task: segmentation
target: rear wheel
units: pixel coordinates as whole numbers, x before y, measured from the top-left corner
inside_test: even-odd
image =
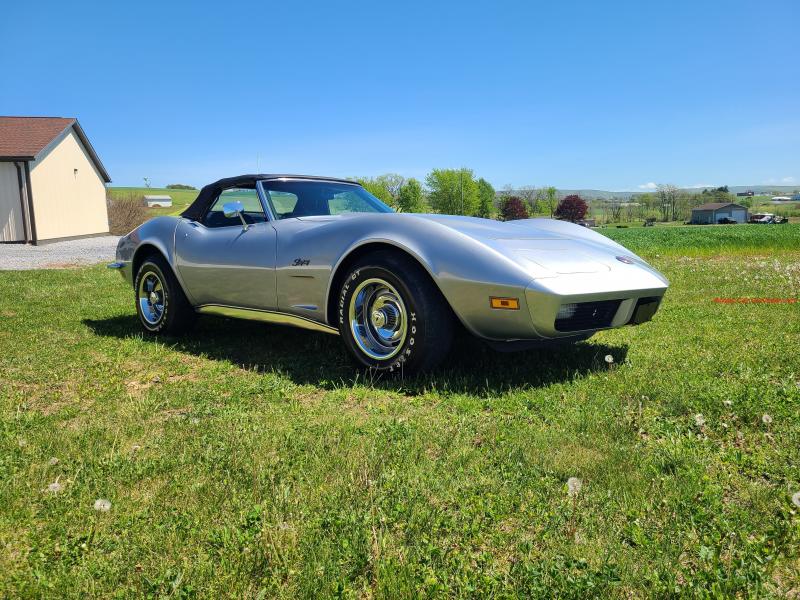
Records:
[[[449,352],[453,335],[453,318],[450,308],[428,275],[415,261],[402,255],[381,251],[362,258],[352,266],[341,288],[338,307],[339,329],[348,351],[361,364],[373,370],[409,374],[433,369]]]
[[[160,333],[172,335],[183,333],[193,324],[196,315],[168,264],[161,256],[151,255],[143,261],[137,272],[134,285],[136,309],[142,326],[147,332],[155,334]]]

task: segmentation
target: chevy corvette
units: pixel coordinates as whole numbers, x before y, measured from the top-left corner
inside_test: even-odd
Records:
[[[599,330],[643,323],[653,317],[669,284],[658,271],[617,243],[580,225],[544,218],[504,222],[456,215],[396,213],[354,181],[308,176],[280,175],[247,175],[223,179],[206,186],[181,216],[153,218],[120,239],[113,264],[133,288],[137,315],[146,333],[176,335],[191,326],[197,314],[210,314],[297,326],[340,336],[347,350],[361,365],[380,371],[408,373],[432,369],[447,355],[457,326],[503,351],[585,340]]]

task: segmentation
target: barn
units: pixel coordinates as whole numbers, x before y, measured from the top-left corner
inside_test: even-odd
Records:
[[[60,240],[109,233],[105,184],[110,182],[110,178],[77,119],[56,117],[0,117],[0,242],[22,242],[37,244]]]
[[[691,224],[716,224],[726,219],[738,223],[746,223],[748,218],[748,209],[744,206],[733,203],[708,203],[692,209]]]

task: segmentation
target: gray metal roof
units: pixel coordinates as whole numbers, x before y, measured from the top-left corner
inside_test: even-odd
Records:
[[[692,210],[717,210],[725,207],[732,206],[739,208],[746,209],[746,207],[735,203],[728,202],[726,203],[709,203],[698,206],[693,208]]]

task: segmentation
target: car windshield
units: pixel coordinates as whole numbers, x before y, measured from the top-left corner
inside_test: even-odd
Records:
[[[359,185],[340,182],[297,180],[267,180],[261,182],[264,194],[276,218],[281,219],[310,216],[336,215],[348,213],[388,213],[394,211]]]

